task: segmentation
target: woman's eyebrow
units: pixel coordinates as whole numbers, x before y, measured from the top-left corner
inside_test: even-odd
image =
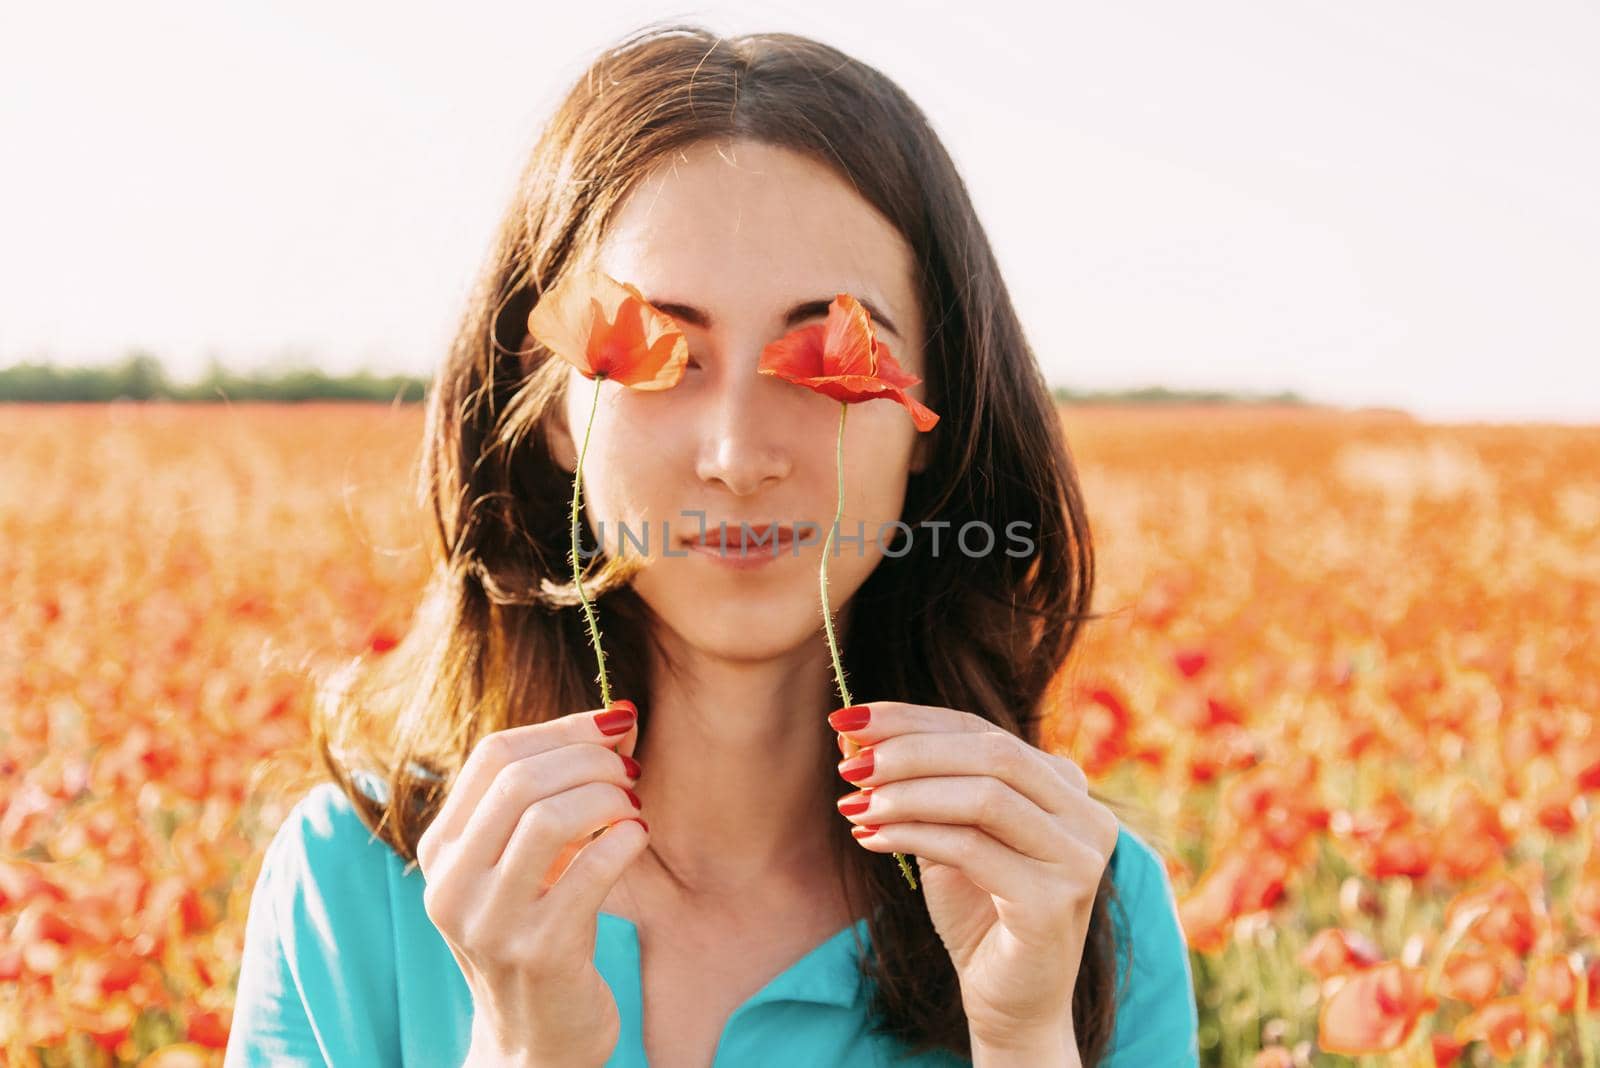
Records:
[[[703,329],[711,329],[713,321],[709,313],[695,306],[676,302],[659,301],[646,297],[648,303],[665,313]],[[785,316],[785,327],[790,328],[807,319],[820,315],[826,315],[832,302],[830,297],[801,303],[791,308]],[[856,296],[857,301],[867,310],[875,324],[904,341],[892,322],[876,306],[866,299]]]

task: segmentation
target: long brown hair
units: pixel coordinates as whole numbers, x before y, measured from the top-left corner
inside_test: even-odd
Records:
[[[325,681],[313,714],[313,746],[366,822],[408,862],[469,752],[487,733],[599,706],[593,658],[569,580],[569,476],[551,455],[543,430],[563,392],[567,368],[524,336],[528,313],[540,294],[599,243],[615,210],[652,168],[694,142],[744,137],[804,153],[835,169],[910,242],[925,323],[927,402],[941,415],[925,468],[909,476],[903,522],[987,523],[991,531],[1021,521],[1036,546],[1033,555],[936,553],[918,538],[902,556],[884,557],[852,599],[843,657],[857,700],[890,699],[970,710],[1038,746],[1042,719],[1090,605],[1094,558],[1080,486],[1055,407],[960,176],[920,109],[883,73],[818,41],[782,32],[722,38],[693,25],[654,23],[603,52],[571,87],[533,149],[456,338],[429,391],[418,491],[438,534],[432,576],[402,645],[376,663],[355,662]],[[939,1048],[972,1056],[956,975],[919,895],[908,890],[892,857],[859,849],[833,811],[826,812],[848,902],[869,904],[871,952],[864,960],[876,1026],[918,1052]],[[1108,865],[1097,896],[1071,1008],[1085,1065],[1097,1064],[1108,1050],[1115,1017],[1118,939],[1108,911],[1115,894]],[[615,691],[637,701],[641,739],[649,727],[648,648],[654,618],[623,576],[605,572],[587,587],[601,611]],[[832,731],[819,716],[817,756],[831,776]],[[387,784],[387,798],[376,801],[351,773],[373,774]]]

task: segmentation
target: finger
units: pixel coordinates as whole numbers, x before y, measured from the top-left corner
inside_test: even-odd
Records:
[[[1070,836],[1061,818],[1051,815],[998,779],[986,776],[932,776],[900,781],[859,791],[839,799],[839,811],[858,826],[908,822],[974,826],[1007,847],[1040,862],[1057,863],[1068,858]]]
[[[1004,731],[998,725],[977,715],[949,708],[890,701],[875,701],[850,706],[835,711],[828,716],[830,725],[850,742],[865,746],[894,735],[913,732],[931,732],[946,731],[979,733],[987,731]]]
[[[512,762],[571,743],[588,742],[615,747],[636,734],[637,712],[631,701],[613,701],[610,708],[572,714],[544,722],[509,728],[489,734],[475,745],[430,827],[431,836],[441,843],[452,841],[459,836],[467,820],[498,773]],[[624,717],[615,714],[624,709],[631,715],[627,731],[618,731]]]
[[[560,923],[563,917],[580,915],[592,921],[622,873],[643,851],[648,843],[649,830],[641,818],[630,818],[612,823],[596,838],[582,847],[544,896],[543,904],[553,922]]]
[[[577,743],[515,761],[499,771],[456,841],[447,847],[452,865],[465,865],[467,871],[484,872],[498,863],[513,836],[534,811],[541,811],[537,824],[565,830],[571,821],[571,792],[592,787],[603,794],[620,819],[638,812],[626,770],[617,753],[595,743]],[[587,826],[579,827],[554,843],[553,850],[565,842],[600,829],[605,821],[592,819]]]
[[[496,908],[521,908],[539,899],[561,879],[584,847],[597,829],[603,831],[616,823],[633,819],[641,814],[628,797],[610,783],[589,782],[550,796],[528,807],[516,822],[504,851],[491,870],[489,895]]]
[[[1063,755],[1047,751],[1042,749],[1041,752],[1052,766],[1056,768],[1072,789],[1086,792],[1088,788],[1088,778],[1086,773],[1078,763]]]
[[[879,786],[892,781],[931,776],[988,776],[998,779],[1049,814],[1059,816],[1072,810],[1074,793],[1037,748],[1010,733],[1000,730],[972,732],[959,730],[897,734],[863,748],[856,756],[838,763],[839,774],[857,787]]]
[[[956,868],[981,889],[997,898],[1016,904],[1022,904],[1039,896],[1045,883],[1041,878],[1041,869],[1036,862],[1008,848],[976,827],[950,824],[907,822],[852,828],[852,833],[864,848],[876,852],[909,854]]]
[[[899,731],[909,730],[916,726],[926,730],[962,730],[974,732],[1002,729],[996,725],[977,716],[952,709],[888,701],[879,701],[847,706],[830,714],[829,721],[838,733],[839,746],[845,759],[856,756],[863,747]]]

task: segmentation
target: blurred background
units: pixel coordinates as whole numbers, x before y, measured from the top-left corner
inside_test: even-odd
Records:
[[[310,766],[304,728],[312,669],[392,651],[425,576],[424,527],[409,494],[424,395],[542,118],[599,50],[647,22],[681,18],[724,32],[791,29],[877,65],[919,101],[964,173],[1060,409],[1086,490],[1098,551],[1097,611],[1053,715],[1052,741],[1112,793],[1143,801],[1160,831],[1192,954],[1207,1065],[1594,1063],[1600,1058],[1600,681],[1600,140],[1600,11],[1590,4],[1403,3],[847,4],[705,5],[56,4],[0,11],[0,706],[0,983],[0,1054],[8,1065],[220,1064],[246,908],[260,852]]]

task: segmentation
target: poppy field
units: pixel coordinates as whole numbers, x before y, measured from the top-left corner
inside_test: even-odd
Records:
[[[1046,744],[1082,763],[1100,792],[1130,802],[1167,856],[1196,981],[1206,1065],[1600,1065],[1600,427],[1428,426],[1398,415],[1283,408],[1072,408],[1061,410],[1096,537],[1096,612],[1059,686]],[[0,1064],[187,1068],[221,1064],[250,893],[265,843],[316,768],[306,743],[310,671],[393,651],[424,578],[426,526],[411,487],[423,416],[418,406],[111,404],[0,407]]]

